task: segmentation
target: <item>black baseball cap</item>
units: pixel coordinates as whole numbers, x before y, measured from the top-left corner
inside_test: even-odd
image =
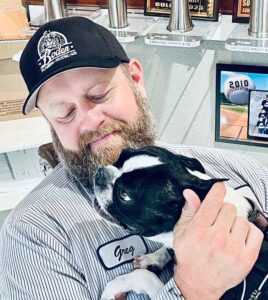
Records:
[[[29,41],[22,53],[20,61],[20,70],[29,91],[29,94],[24,103],[22,111],[25,115],[30,112],[36,105],[37,93],[44,83],[53,77],[61,73],[71,69],[87,67],[106,68],[112,68],[116,67],[121,63],[128,63],[129,59],[124,50],[114,35],[106,28],[84,17],[69,17],[61,19],[50,21],[39,28]]]

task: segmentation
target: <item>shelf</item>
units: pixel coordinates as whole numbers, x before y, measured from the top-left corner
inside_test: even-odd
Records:
[[[228,22],[229,18],[220,18],[219,22],[193,20],[194,26],[193,30],[182,34],[175,30],[170,33],[166,28],[170,18],[156,17],[144,16],[142,11],[131,10],[133,11],[128,10],[128,21],[129,25],[125,28],[115,29],[109,27],[109,18],[107,9],[101,9],[101,14],[88,17],[104,27],[105,27],[113,33],[121,43],[126,43],[133,42],[138,37],[144,36],[144,40],[146,44],[164,46],[187,47],[198,47],[203,40],[213,39],[214,35],[218,36],[216,33],[221,24],[221,19],[222,19]]]
[[[102,9],[100,16],[94,18],[94,22],[95,22],[105,27],[112,32],[121,43],[125,43],[134,42],[136,38],[142,35],[150,30],[159,19],[160,18],[154,17],[145,16],[138,9],[135,13],[135,10],[129,11],[127,17],[128,22],[128,26],[122,28],[114,29],[109,26],[109,17],[107,9]]]
[[[124,28],[116,29],[110,28],[109,23],[109,17],[107,9],[101,9],[98,7],[92,7],[72,6],[68,6],[68,16],[82,16],[88,18],[110,30],[117,38],[121,43],[127,43],[132,42],[153,24],[159,18],[144,16],[142,10],[134,9],[128,9],[128,16],[127,14],[128,21],[128,25]],[[44,14],[44,10],[43,6],[31,5],[30,8],[30,12],[32,19],[30,26],[30,31],[25,32],[32,35],[38,27],[32,27],[35,26],[39,26],[45,22]]]
[[[232,16],[228,15],[221,15],[218,22],[193,20],[194,27],[192,31],[180,34],[177,30],[170,32],[166,29],[170,18],[144,16],[143,11],[136,9],[128,9],[128,21],[129,25],[125,28],[115,29],[109,27],[109,21],[108,10],[97,7],[90,8],[81,6],[68,6],[68,10],[69,16],[84,16],[94,21],[110,30],[117,38],[122,43],[126,43],[133,42],[138,36],[144,36],[144,42],[151,45],[185,47],[198,47],[202,42],[206,40],[225,41],[226,50],[268,53],[268,40],[255,39],[250,37],[247,32],[248,24],[242,24],[232,23]],[[36,25],[44,23],[44,10],[42,6],[32,5],[32,15],[37,15],[31,23]],[[37,29],[32,28],[32,33]]]
[[[143,10],[135,9],[128,9],[128,13],[127,16],[129,25],[124,28],[116,29],[110,28],[109,23],[108,9],[101,9],[97,7],[93,8],[74,7],[68,6],[68,10],[69,16],[84,16],[105,27],[113,33],[121,43],[126,43],[133,42],[138,36],[145,36],[145,42],[149,44],[170,45],[184,47],[197,47],[205,39],[214,39],[214,34],[216,39],[224,39],[223,32],[230,28],[230,26],[225,26],[225,23],[229,23],[231,19],[230,16],[223,16],[219,18],[219,22],[193,20],[194,28],[191,32],[181,34],[175,31],[169,32],[166,28],[169,18],[146,16],[143,15]],[[30,13],[32,17],[31,25],[39,25],[44,23],[44,9],[42,6],[32,5],[30,7]],[[37,28],[32,28],[31,32],[34,33]],[[220,27],[226,28],[224,30],[220,29]]]
[[[249,36],[248,31],[248,24],[237,24],[225,42],[225,48],[232,51],[256,52],[263,53],[268,53],[268,39],[259,39]]]
[[[171,32],[167,30],[167,27],[169,22],[169,18],[159,18],[152,28],[149,33],[145,35],[144,40],[146,44],[164,46],[187,47],[196,47],[200,46],[201,42],[206,39],[212,38],[218,27],[220,23],[218,22],[211,22],[193,21],[194,26],[193,30],[183,33],[178,32],[180,31],[175,30]]]

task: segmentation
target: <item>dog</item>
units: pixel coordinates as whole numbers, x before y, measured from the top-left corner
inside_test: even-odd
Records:
[[[137,293],[143,293],[152,298],[163,288],[163,284],[155,274],[147,270],[148,267],[156,267],[161,270],[173,258],[168,249],[172,247],[173,238],[172,233],[174,227],[180,217],[185,201],[182,192],[186,189],[192,189],[198,196],[202,202],[214,183],[222,181],[226,187],[226,193],[224,201],[236,205],[238,215],[243,216],[253,221],[265,232],[267,238],[267,221],[256,201],[244,197],[225,183],[229,179],[223,178],[212,178],[206,174],[204,167],[197,159],[175,154],[163,148],[155,146],[150,146],[142,149],[127,149],[123,150],[117,162],[112,166],[100,168],[96,174],[94,188],[95,196],[94,207],[102,217],[125,228],[131,233],[141,235],[157,242],[161,242],[165,245],[154,253],[142,255],[135,258],[134,263],[135,270],[128,274],[122,275],[108,283],[100,299],[115,299],[115,294],[126,292],[131,290]]]

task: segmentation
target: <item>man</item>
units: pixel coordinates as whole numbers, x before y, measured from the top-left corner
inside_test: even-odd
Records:
[[[260,113],[258,114],[258,118],[260,118],[261,117],[266,119],[267,117],[267,113],[265,109],[261,109]]]
[[[263,100],[261,104],[262,105],[262,109],[264,109],[267,113],[268,109],[268,95],[266,95],[266,99]]]
[[[54,145],[61,162],[47,178],[28,195],[8,217],[2,230],[1,250],[2,266],[1,290],[5,299],[99,299],[106,284],[119,275],[133,270],[132,260],[135,255],[156,250],[160,245],[137,236],[129,236],[127,232],[99,217],[93,209],[94,196],[92,186],[94,175],[99,166],[114,163],[124,147],[140,148],[155,143],[155,134],[146,97],[141,64],[135,59],[129,59],[121,46],[109,31],[85,18],[73,17],[47,23],[37,31],[25,48],[20,63],[22,74],[30,92],[22,111],[27,115],[36,105],[47,120],[51,128]],[[174,230],[174,248],[178,265],[174,274],[172,268],[167,268],[159,276],[166,286],[154,299],[216,300],[220,298],[227,290],[243,281],[257,259],[263,236],[259,230],[245,219],[237,217],[233,205],[223,204],[224,186],[219,184],[214,186],[201,207],[199,198],[190,190],[184,191],[187,201],[181,218]],[[231,176],[230,185],[242,186],[253,178],[261,178],[257,185],[251,187],[266,206],[268,172],[263,166],[257,166],[243,157],[243,178],[239,174],[240,157],[234,154],[230,155],[213,150],[162,145],[182,154],[199,158],[209,173],[222,177]],[[129,292],[126,299],[146,299],[146,295],[139,295]],[[118,295],[116,299],[122,299],[125,295]]]
[[[258,134],[263,134],[265,130],[265,119],[266,118],[260,117],[258,120],[256,125],[258,129]]]

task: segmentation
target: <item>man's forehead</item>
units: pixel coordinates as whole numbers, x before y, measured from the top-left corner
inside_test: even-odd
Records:
[[[116,68],[107,69],[101,68],[93,68],[79,68],[66,71],[59,74],[55,76],[50,79],[41,87],[37,97],[38,102],[40,103],[40,98],[48,99],[47,96],[52,97],[60,96],[62,90],[63,99],[66,99],[66,92],[68,88],[73,90],[78,89],[76,90],[82,93],[86,93],[95,87],[100,85],[109,83],[116,71]],[[66,101],[61,101],[59,98],[59,105],[57,102],[57,106],[62,104]],[[51,105],[55,106],[55,103],[51,103]]]
[[[116,72],[117,68],[99,68],[87,67],[85,68],[77,68],[69,70],[67,70],[59,74],[58,74],[47,81],[44,86],[45,86],[49,85],[54,83],[52,82],[58,82],[70,79],[75,82],[78,81],[75,79],[80,78],[78,79],[83,78],[87,80],[89,80],[93,82],[95,81],[99,81],[101,77],[102,78],[111,75]]]

